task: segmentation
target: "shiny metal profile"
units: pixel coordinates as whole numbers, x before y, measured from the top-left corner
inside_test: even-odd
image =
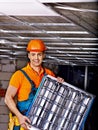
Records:
[[[27,113],[27,115],[31,121],[31,125],[41,130],[82,130],[82,128],[84,124],[88,114],[89,114],[89,109],[90,111],[94,99],[94,95],[93,95],[78,88],[70,84],[65,82],[63,83],[58,83],[56,78],[52,77],[53,76],[46,75],[43,79],[32,103]]]

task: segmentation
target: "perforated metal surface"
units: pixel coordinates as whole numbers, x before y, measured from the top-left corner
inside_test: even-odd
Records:
[[[56,78],[55,78],[48,75],[44,77],[38,90],[34,100],[27,113],[27,116],[30,118],[31,122],[32,125],[40,129],[41,130],[78,130],[82,129],[82,126],[84,123],[91,107],[92,103],[94,99],[94,95],[93,95],[82,90],[65,82],[62,84],[57,82]]]

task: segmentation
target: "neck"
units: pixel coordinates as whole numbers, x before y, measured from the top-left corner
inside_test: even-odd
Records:
[[[37,72],[38,73],[40,73],[41,67],[42,66],[34,66],[31,64],[30,63],[31,68]]]

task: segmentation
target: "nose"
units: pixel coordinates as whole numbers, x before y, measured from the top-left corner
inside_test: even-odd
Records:
[[[38,59],[38,55],[36,53],[35,58],[36,59]]]

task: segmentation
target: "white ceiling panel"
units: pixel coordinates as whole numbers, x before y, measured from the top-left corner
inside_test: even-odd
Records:
[[[38,1],[37,0],[27,1],[14,1],[4,0],[6,1],[1,2],[3,1],[0,1],[0,15],[16,15],[21,16],[19,15],[25,16],[23,15],[30,16],[57,16],[58,14],[54,11],[44,5]]]

